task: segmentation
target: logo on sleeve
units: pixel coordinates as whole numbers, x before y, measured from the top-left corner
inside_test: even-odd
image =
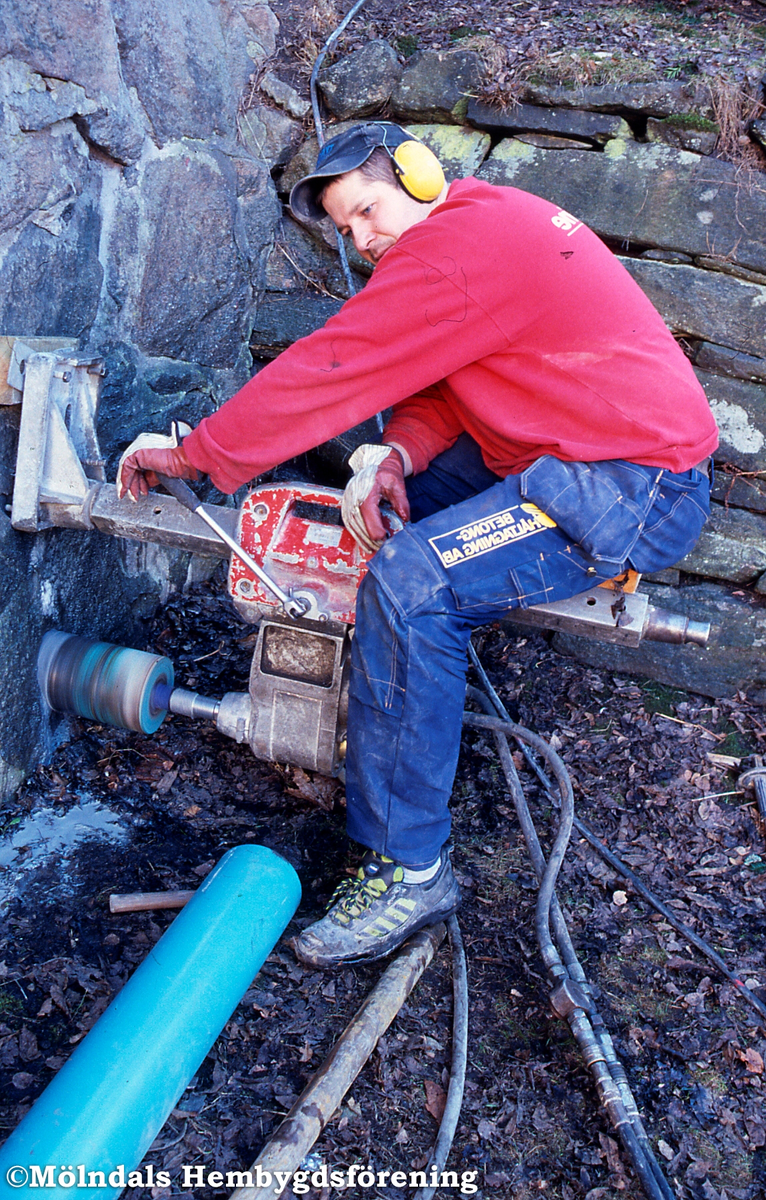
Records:
[[[583,222],[562,209],[551,218],[553,225],[565,232],[569,237],[583,227]]]

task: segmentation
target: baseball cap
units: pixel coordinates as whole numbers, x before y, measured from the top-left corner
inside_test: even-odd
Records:
[[[419,140],[392,122],[378,121],[355,126],[325,143],[319,153],[314,171],[296,183],[290,193],[289,204],[294,215],[304,221],[320,221],[328,215],[317,201],[317,196],[329,178],[344,174],[361,166],[379,146],[392,152],[404,142]]]

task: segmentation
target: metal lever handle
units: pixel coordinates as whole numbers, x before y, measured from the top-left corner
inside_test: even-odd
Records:
[[[291,597],[273,580],[244,548],[208,514],[198,497],[183,479],[172,477],[157,473],[158,480],[185,508],[198,515],[256,576],[280,601],[286,613],[293,618],[299,618],[307,612],[310,606],[307,601]]]

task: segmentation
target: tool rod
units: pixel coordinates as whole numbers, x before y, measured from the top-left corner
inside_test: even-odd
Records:
[[[383,974],[310,1082],[251,1166],[249,1174],[254,1181],[235,1190],[228,1200],[275,1200],[276,1172],[285,1172],[289,1177],[297,1169],[336,1110],[385,1031],[391,1023],[429,963],[445,936],[445,925],[440,923],[415,934]]]
[[[194,891],[143,892],[122,894],[116,893],[109,895],[109,908],[111,913],[119,913],[166,909],[179,909],[184,907],[194,895]]]
[[[305,614],[309,607],[305,602],[291,598],[264,570],[246,550],[225,530],[211,517],[190,487],[181,479],[157,473],[157,477],[162,485],[182,504],[201,518],[275,596],[279,599],[289,616],[299,617]]]

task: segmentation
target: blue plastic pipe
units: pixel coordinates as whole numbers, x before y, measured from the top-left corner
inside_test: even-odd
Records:
[[[130,1171],[136,1168],[296,910],[301,891],[297,874],[285,860],[263,846],[247,845],[230,850],[213,870],[0,1150],[0,1196],[60,1200],[110,1200],[124,1189]]]

